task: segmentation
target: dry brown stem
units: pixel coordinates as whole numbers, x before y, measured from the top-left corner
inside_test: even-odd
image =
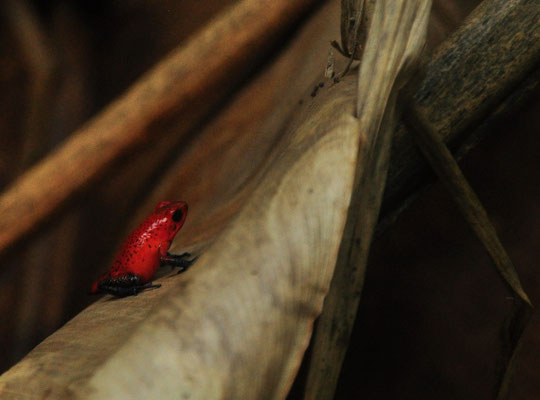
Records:
[[[264,45],[270,43],[273,37],[310,6],[315,0],[305,0],[292,2],[285,0],[244,0],[220,16],[186,44],[180,47],[143,77],[123,96],[77,131],[57,150],[25,174],[3,193],[0,199],[0,252],[33,229],[71,196],[86,187],[113,165],[115,161],[141,146],[149,143],[150,126],[171,116],[185,115],[186,127],[193,123],[193,103],[198,105],[196,115],[200,117],[203,110],[207,110],[221,98],[247,67],[247,61],[258,55],[253,49],[264,50]]]

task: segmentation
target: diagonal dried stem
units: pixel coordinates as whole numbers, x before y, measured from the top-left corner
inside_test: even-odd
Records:
[[[404,113],[408,122],[414,131],[414,137],[420,149],[456,203],[467,222],[483,245],[493,261],[498,272],[509,287],[518,297],[515,301],[506,329],[505,338],[506,342],[503,351],[504,370],[497,389],[497,398],[504,399],[509,395],[511,379],[515,369],[516,358],[522,339],[523,332],[532,314],[532,305],[527,295],[523,289],[516,270],[509,256],[503,246],[482,204],[462,173],[456,161],[438,134],[430,129],[413,106],[408,106]],[[404,104],[414,104],[409,98],[404,100]]]

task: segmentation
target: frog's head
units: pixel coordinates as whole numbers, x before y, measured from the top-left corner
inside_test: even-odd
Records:
[[[179,230],[183,225],[187,216],[188,206],[186,202],[180,201],[162,201],[155,207],[154,214],[166,228],[170,238],[174,237]]]

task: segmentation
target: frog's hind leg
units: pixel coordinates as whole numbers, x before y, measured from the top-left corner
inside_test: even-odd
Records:
[[[98,290],[102,293],[107,293],[119,297],[124,297],[132,295],[136,295],[140,292],[152,288],[158,288],[162,286],[159,284],[153,284],[152,282],[141,284],[141,278],[133,273],[127,273],[112,277],[106,278],[98,283]]]

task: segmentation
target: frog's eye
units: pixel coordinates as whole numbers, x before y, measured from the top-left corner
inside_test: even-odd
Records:
[[[180,222],[182,220],[183,214],[182,210],[178,209],[172,215],[172,220],[175,222]]]

